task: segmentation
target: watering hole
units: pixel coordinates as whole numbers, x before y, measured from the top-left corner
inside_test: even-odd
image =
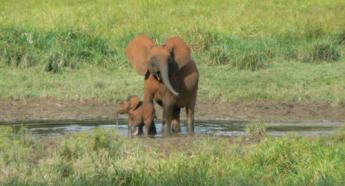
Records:
[[[111,121],[33,121],[20,124],[0,125],[0,130],[2,126],[10,126],[16,129],[18,129],[23,126],[29,130],[34,136],[41,137],[55,137],[74,132],[84,132],[91,131],[97,127],[100,128],[112,130],[116,130],[120,135],[127,136],[127,120],[120,120],[118,125]],[[282,136],[292,132],[300,136],[308,136],[333,135],[343,124],[339,122],[329,122],[325,121],[323,122],[307,122],[291,123],[293,122],[285,123],[265,123],[266,131],[269,135],[276,136]],[[218,136],[224,137],[243,136],[247,134],[246,129],[249,125],[253,125],[253,122],[241,121],[211,121],[195,121],[195,134]],[[160,122],[156,122],[156,126],[158,133],[155,137],[161,137],[162,124]],[[181,137],[187,133],[187,128],[185,122],[181,122]]]

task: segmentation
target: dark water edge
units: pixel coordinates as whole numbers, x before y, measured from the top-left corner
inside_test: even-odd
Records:
[[[75,121],[71,120],[55,121],[38,121],[16,122],[9,124],[0,124],[0,129],[2,127],[9,126],[17,130],[23,127],[27,128],[34,136],[41,137],[55,137],[63,135],[67,133],[91,131],[97,127],[111,130],[115,130],[125,137],[127,134],[127,120],[121,118],[117,126],[115,121],[105,120],[95,120]],[[283,136],[289,133],[294,133],[300,136],[328,136],[333,134],[341,127],[343,123],[339,122],[321,121],[323,122],[277,122],[265,123],[264,125],[268,134],[274,136]],[[246,135],[246,128],[251,125],[252,125],[258,122],[242,121],[212,120],[195,121],[195,134],[216,136],[225,137],[243,136]],[[186,123],[182,121],[180,136],[183,136],[187,132]],[[162,126],[161,122],[156,122],[156,126],[159,134],[155,137],[161,137]]]

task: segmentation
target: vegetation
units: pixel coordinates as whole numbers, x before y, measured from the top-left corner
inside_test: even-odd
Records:
[[[115,65],[119,63],[126,63],[122,50],[133,36],[140,33],[146,33],[161,43],[168,35],[180,35],[190,43],[200,63],[217,65],[231,64],[234,68],[256,70],[262,68],[271,60],[291,60],[311,62],[328,61],[339,61],[342,57],[343,46],[345,39],[345,14],[342,10],[345,6],[343,1],[309,1],[277,2],[273,1],[224,2],[216,2],[212,1],[201,3],[191,1],[185,2],[172,1],[163,3],[158,1],[144,1],[136,3],[130,1],[119,3],[109,0],[100,1],[63,1],[58,3],[54,1],[31,1],[19,3],[10,1],[2,2],[2,15],[0,19],[0,36],[2,61],[7,64],[12,64],[16,66],[31,66],[40,62],[46,65],[45,70],[56,72],[65,67],[73,67],[81,63],[86,63],[106,65]],[[317,10],[318,14],[314,14],[313,10]],[[24,8],[28,11],[18,11]]]
[[[307,63],[285,62],[283,63],[272,63],[269,68],[258,71],[233,71],[229,65],[217,66],[212,67],[204,65],[199,65],[199,69],[201,77],[198,95],[200,100],[223,101],[273,100],[304,101],[323,101],[341,104],[345,103],[345,79],[343,78],[345,74],[345,62],[332,64],[326,63],[316,65]],[[125,67],[117,67],[99,68],[92,66],[86,66],[71,70],[66,70],[65,72],[55,74],[42,72],[42,67],[35,67],[23,70],[18,68],[4,67],[0,68],[0,97],[5,98],[24,99],[28,98],[47,97],[51,96],[60,99],[87,99],[91,98],[103,101],[112,101],[132,95],[143,95],[143,77],[137,75],[135,71],[130,68]]]
[[[146,139],[137,139],[129,140],[118,135],[113,131],[106,131],[97,129],[91,133],[77,133],[54,139],[37,139],[24,129],[15,132],[10,128],[1,128],[0,133],[0,182],[4,185],[120,185],[270,185],[343,185],[345,181],[345,168],[342,164],[345,160],[345,134],[343,129],[335,137],[320,137],[308,138],[291,135],[280,138],[268,137],[261,126],[256,130],[252,126],[248,137],[231,139],[208,137],[179,138],[184,141],[179,143],[171,139],[154,140]]]
[[[108,100],[134,93],[141,95],[142,91],[142,78],[133,72],[126,61],[123,51],[129,41],[137,34],[144,33],[150,36],[159,43],[172,35],[180,35],[192,46],[194,57],[200,68],[201,78],[200,99],[229,101],[234,100],[281,99],[288,100],[327,101],[337,103],[344,103],[344,77],[345,29],[345,2],[341,0],[293,1],[189,1],[158,1],[152,0],[117,2],[113,0],[81,1],[77,0],[48,1],[39,1],[29,0],[20,2],[0,0],[0,86],[0,97],[20,98],[53,96],[61,99],[70,98],[93,98]]]
[[[218,100],[222,101],[245,100],[325,101],[345,104],[345,1],[341,0],[241,1],[169,1],[145,0],[137,1],[93,0],[34,0],[16,1],[0,0],[0,99],[11,98],[39,98],[52,96],[61,99],[86,99],[91,98],[109,101],[132,94],[142,95],[143,87],[142,78],[131,69],[126,61],[123,51],[128,42],[137,34],[145,33],[161,44],[170,35],[180,35],[190,44],[201,74],[199,97],[204,100]],[[333,137],[302,138],[292,135],[281,138],[274,138],[266,135],[263,127],[248,129],[249,137],[230,139],[222,139],[211,137],[181,138],[184,142],[179,144],[170,139],[155,140],[145,139],[128,140],[111,131],[96,130],[91,133],[76,133],[53,139],[38,139],[24,129],[16,131],[11,128],[0,128],[0,185],[345,185],[345,135],[343,130]]]

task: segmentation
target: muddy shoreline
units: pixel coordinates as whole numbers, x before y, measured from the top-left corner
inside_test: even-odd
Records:
[[[279,101],[260,101],[242,102],[218,103],[199,101],[196,108],[195,120],[229,120],[252,121],[279,122],[318,121],[328,121],[345,122],[345,105],[337,105],[326,103],[295,102]],[[115,102],[104,102],[92,99],[86,100],[59,100],[52,98],[40,98],[38,99],[0,99],[0,123],[26,123],[32,121],[52,121],[56,120],[71,121],[110,121],[114,120],[114,116]],[[158,119],[161,119],[161,107],[156,107]],[[185,118],[184,110],[182,110],[181,119]],[[126,116],[121,116],[121,118],[126,118]]]

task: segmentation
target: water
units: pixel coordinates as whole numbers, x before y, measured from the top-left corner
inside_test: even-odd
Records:
[[[12,124],[11,126],[17,128],[24,126],[30,130],[34,136],[45,137],[54,137],[63,135],[67,133],[76,132],[91,131],[95,128],[98,127],[106,129],[118,131],[121,135],[126,136],[127,134],[127,120],[120,120],[119,125],[116,125],[110,121],[85,121],[81,122],[67,121],[44,121],[32,122],[20,125],[16,124]],[[341,123],[335,122],[325,122],[311,123],[306,122],[302,123],[269,123],[265,124],[267,133],[273,136],[282,136],[292,132],[302,136],[309,136],[330,135],[334,134],[341,125]],[[207,135],[222,136],[226,137],[246,135],[245,128],[252,123],[241,121],[195,121],[195,134]],[[161,137],[162,123],[156,123],[158,133],[157,137]],[[187,133],[187,129],[185,123],[181,123],[181,133],[182,135]]]

